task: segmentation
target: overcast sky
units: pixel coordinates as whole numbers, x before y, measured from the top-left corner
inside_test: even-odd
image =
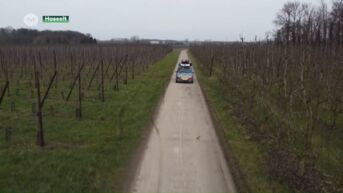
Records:
[[[24,16],[30,13],[34,13],[38,16],[40,21],[38,26],[32,28],[41,30],[45,29],[62,30],[74,30],[86,33],[90,33],[94,37],[103,40],[114,38],[127,38],[137,34],[140,38],[147,38],[170,39],[182,40],[186,39],[193,40],[216,40],[227,41],[238,40],[241,33],[247,40],[253,40],[256,35],[263,38],[266,32],[271,31],[275,28],[272,22],[275,18],[276,14],[288,0],[0,0],[0,27],[4,27],[11,26],[15,28],[27,27],[23,21]],[[43,15],[70,15],[70,22],[66,24],[49,24],[41,22]],[[314,5],[318,5],[321,0],[302,0],[302,2],[309,2]]]

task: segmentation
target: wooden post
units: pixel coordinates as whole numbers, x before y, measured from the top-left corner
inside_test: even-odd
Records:
[[[9,81],[6,81],[5,85],[1,93],[0,100],[0,104],[1,104],[5,94],[9,86]]]
[[[37,137],[36,142],[38,146],[42,147],[45,145],[44,140],[44,135],[42,117],[42,110],[41,99],[40,86],[39,73],[37,70],[35,58],[34,59],[34,66],[35,84],[37,96],[37,115],[36,113],[37,119]],[[39,52],[39,60],[41,63],[41,57]]]
[[[128,81],[128,65],[130,64],[126,64],[125,67],[125,75],[124,84],[127,85]]]
[[[105,101],[104,90],[104,78],[103,63],[103,59],[101,59],[101,101],[104,102]]]
[[[213,48],[212,50],[211,48],[211,54],[210,67],[209,76],[211,77],[213,73],[214,58]]]
[[[131,77],[133,81],[135,77],[135,68],[134,70],[135,66],[135,61],[132,61],[131,66],[131,68],[132,72],[131,70],[132,75],[131,73],[132,77]]]
[[[78,77],[78,118],[80,119],[82,116],[82,101],[81,103],[82,99],[81,92],[82,87],[81,86],[81,66],[80,61],[78,66],[80,75]]]
[[[43,122],[42,117],[43,119],[42,110],[44,103],[49,93],[51,87],[57,75],[56,60],[56,56],[54,51],[54,65],[55,71],[53,76],[50,81],[49,85],[43,97],[44,98],[41,98],[40,83],[40,74],[38,70],[37,70],[35,57],[33,56],[34,69],[35,81],[35,86],[37,93],[37,115],[36,113],[37,119],[37,145],[41,147],[43,147],[45,144],[44,137]],[[41,67],[42,65],[41,55],[39,51],[39,61]]]
[[[0,98],[0,104],[1,104],[5,95],[6,91],[8,92],[9,95],[9,88],[10,90],[9,86],[10,82],[9,81],[9,76],[8,67],[7,63],[5,66],[5,62],[2,55],[1,56],[1,62],[3,66],[6,79],[5,85],[1,93]]]

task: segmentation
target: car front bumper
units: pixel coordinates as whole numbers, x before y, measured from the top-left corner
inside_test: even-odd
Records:
[[[193,78],[183,79],[179,77],[176,77],[176,82],[185,83],[193,83]]]

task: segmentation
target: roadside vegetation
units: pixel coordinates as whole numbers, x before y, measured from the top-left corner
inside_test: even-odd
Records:
[[[173,51],[167,46],[139,44],[124,44],[122,45],[65,46],[5,46],[0,48],[1,81],[0,126],[1,131],[0,140],[0,192],[109,192],[118,191],[123,181],[122,177],[127,166],[130,156],[137,147],[141,134],[150,123],[152,113],[164,91],[165,86],[168,82],[178,57],[178,51]]]
[[[334,1],[333,6],[330,11],[324,3],[318,8],[314,8],[307,4],[301,4],[297,2],[287,3],[279,13],[275,22],[279,27],[276,31],[274,41],[269,40],[246,43],[242,36],[240,43],[211,43],[199,45],[193,45],[190,49],[191,53],[195,59],[199,80],[203,88],[218,121],[224,131],[226,141],[239,166],[245,182],[252,192],[281,192],[285,191],[314,192],[343,192],[343,83],[341,77],[343,73],[343,40],[342,31],[343,1]]]

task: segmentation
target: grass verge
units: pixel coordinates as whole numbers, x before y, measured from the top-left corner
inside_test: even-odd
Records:
[[[137,147],[142,133],[148,127],[152,113],[164,91],[165,86],[169,79],[179,55],[179,51],[174,51],[152,66],[145,72],[137,76],[118,92],[107,89],[105,103],[99,102],[96,88],[87,92],[83,105],[83,117],[80,121],[75,119],[74,105],[60,100],[55,100],[60,93],[56,91],[47,99],[44,111],[44,125],[47,144],[45,148],[38,148],[35,144],[36,124],[35,117],[31,113],[31,101],[23,99],[28,93],[16,96],[12,96],[3,103],[0,110],[1,132],[5,128],[12,127],[11,140],[6,142],[0,137],[0,192],[111,192],[118,191],[122,182],[121,178],[124,173],[131,155]],[[9,112],[10,101],[16,101],[15,111]]]

